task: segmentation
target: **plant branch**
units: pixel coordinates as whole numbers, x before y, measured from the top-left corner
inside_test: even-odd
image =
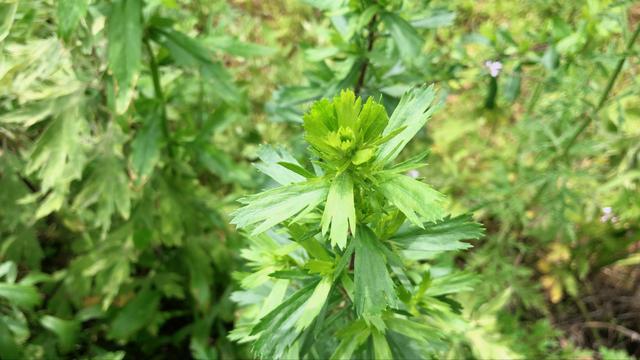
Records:
[[[170,157],[174,156],[168,121],[166,114],[166,107],[164,95],[160,80],[158,63],[150,43],[149,39],[145,37],[144,42],[146,48],[150,59],[150,68],[156,100],[160,103],[160,118],[162,122],[162,127],[163,134],[167,142],[167,150]]]
[[[640,333],[634,331],[620,325],[612,324],[603,322],[595,321],[588,321],[584,323],[584,326],[591,328],[602,329],[614,330],[628,337],[633,341],[640,342]]]
[[[587,114],[580,126],[570,139],[563,152],[562,157],[566,156],[571,148],[574,146],[577,139],[593,120],[599,111],[603,108],[616,81],[620,74],[624,64],[636,41],[640,32],[640,24],[638,24],[627,44],[623,55],[619,60],[608,82],[592,115]]]
[[[358,96],[361,90],[364,85],[365,75],[366,77],[366,72],[370,62],[368,56],[366,56],[360,70],[359,76],[356,85],[354,89],[354,93]],[[367,51],[367,55],[372,51],[375,38],[375,28],[377,20],[377,15],[374,15],[368,25],[368,30]]]
[[[554,167],[560,159],[566,158],[569,152],[575,144],[578,138],[586,129],[594,119],[599,111],[603,108],[616,81],[620,74],[624,64],[636,41],[640,33],[640,24],[638,24],[634,32],[626,45],[624,53],[617,63],[613,73],[609,79],[606,87],[601,95],[598,103],[592,114],[585,112],[583,113],[584,119],[580,125],[572,135],[560,155],[553,158],[548,167]],[[547,179],[538,189],[530,202],[530,204],[537,202],[549,183]]]

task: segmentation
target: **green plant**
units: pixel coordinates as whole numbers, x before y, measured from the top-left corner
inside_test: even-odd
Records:
[[[265,148],[260,169],[279,183],[279,187],[241,199],[244,206],[235,212],[232,222],[243,228],[250,229],[250,247],[242,252],[252,271],[241,275],[242,290],[231,297],[246,308],[231,338],[243,342],[252,342],[253,353],[260,358],[362,358],[418,358],[445,352],[447,335],[441,323],[458,317],[459,305],[451,295],[469,289],[474,277],[459,271],[443,272],[432,265],[446,252],[464,249],[472,246],[460,240],[480,238],[483,229],[467,215],[445,217],[444,196],[426,184],[404,173],[424,165],[425,152],[394,165],[400,152],[424,125],[438,107],[434,86],[417,88],[406,92],[390,119],[383,106],[369,98],[364,102],[347,89],[331,100],[321,100],[315,103],[304,117],[305,138],[308,144],[313,173],[283,150]]]
[[[175,3],[134,0],[100,1],[66,0],[62,1],[18,1],[0,4],[0,68],[0,200],[0,258],[20,270],[2,287],[16,294],[31,277],[45,272],[48,280],[29,284],[29,293],[41,294],[27,309],[15,298],[2,298],[0,358],[53,358],[71,354],[75,357],[114,356],[147,356],[165,349],[184,357],[211,358],[220,355],[235,356],[235,350],[226,337],[225,327],[233,320],[233,305],[228,299],[231,283],[230,272],[236,265],[233,249],[240,241],[224,221],[225,196],[237,187],[249,186],[249,170],[239,154],[229,155],[227,141],[221,145],[214,140],[247,111],[249,99],[228,68],[223,66],[222,57],[230,57],[223,46],[209,45],[233,40],[234,51],[246,50],[250,57],[266,53],[264,47],[230,38],[206,20],[215,15],[216,3],[194,10]]]

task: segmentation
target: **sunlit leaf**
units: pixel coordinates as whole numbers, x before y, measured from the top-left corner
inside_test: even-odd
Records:
[[[321,223],[323,235],[331,228],[330,234],[331,244],[340,248],[345,248],[348,235],[356,236],[356,219],[354,203],[353,183],[349,174],[344,173],[337,176],[332,182],[329,191],[326,204]]]

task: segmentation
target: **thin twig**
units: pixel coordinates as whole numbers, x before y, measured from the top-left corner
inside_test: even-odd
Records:
[[[596,321],[588,321],[584,323],[584,326],[591,328],[614,330],[628,337],[633,341],[640,342],[640,333],[634,331],[620,325]]]
[[[365,76],[369,64],[369,60],[368,56],[366,56],[363,61],[364,61],[362,65],[356,85],[354,89],[355,94],[358,95],[364,85]],[[367,55],[371,52],[375,39],[375,28],[377,19],[377,15],[373,16],[368,25],[368,34]]]

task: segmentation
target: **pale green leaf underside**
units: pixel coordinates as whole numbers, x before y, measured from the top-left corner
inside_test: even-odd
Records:
[[[281,165],[280,162],[285,162],[294,164],[300,166],[296,159],[284,148],[277,148],[267,145],[262,145],[259,150],[258,155],[261,161],[254,166],[270,177],[281,185],[288,185],[294,183],[298,183],[306,180],[305,177]]]
[[[442,218],[445,213],[443,207],[445,196],[424,183],[401,174],[387,173],[380,177],[381,182],[378,188],[382,194],[408,218],[414,224],[422,228],[422,221],[434,221]]]
[[[142,5],[140,0],[120,0],[113,3],[111,9],[111,14],[109,18],[108,35],[108,59],[109,67],[113,74],[115,82],[116,104],[116,110],[118,114],[124,113],[127,109],[134,93],[134,89],[138,79],[141,65],[142,40],[141,7]]]
[[[480,238],[484,233],[482,225],[474,222],[470,215],[462,215],[454,218],[448,217],[436,223],[429,223],[424,225],[424,229],[414,228],[400,232],[394,236],[391,240],[398,244],[405,254],[414,259],[419,259],[422,254],[429,255],[436,252],[460,250],[466,249],[473,246],[460,240],[476,239]]]
[[[332,246],[336,245],[342,249],[346,246],[347,238],[350,230],[353,236],[355,236],[356,230],[356,219],[354,203],[353,184],[351,177],[348,174],[344,173],[337,176],[333,181],[331,185],[322,219],[322,232],[324,235],[331,226],[330,237]]]
[[[383,132],[383,136],[387,135],[392,132],[402,128],[401,132],[387,142],[381,145],[376,158],[384,165],[394,160],[406,145],[426,123],[436,109],[432,104],[435,97],[434,85],[427,87],[417,87],[406,92],[401,98],[400,102],[391,116],[388,124]]]
[[[257,225],[252,234],[258,234],[297,215],[311,211],[317,207],[320,203],[326,199],[328,188],[327,184],[321,181],[310,181],[305,183],[293,184],[284,186],[242,199],[240,200],[247,205],[237,210],[233,213],[232,223],[241,228]]]
[[[324,277],[318,284],[309,298],[302,307],[303,311],[302,315],[298,320],[296,324],[296,329],[299,331],[303,330],[308,327],[319,314],[326,301],[332,286],[332,281],[330,277]]]

